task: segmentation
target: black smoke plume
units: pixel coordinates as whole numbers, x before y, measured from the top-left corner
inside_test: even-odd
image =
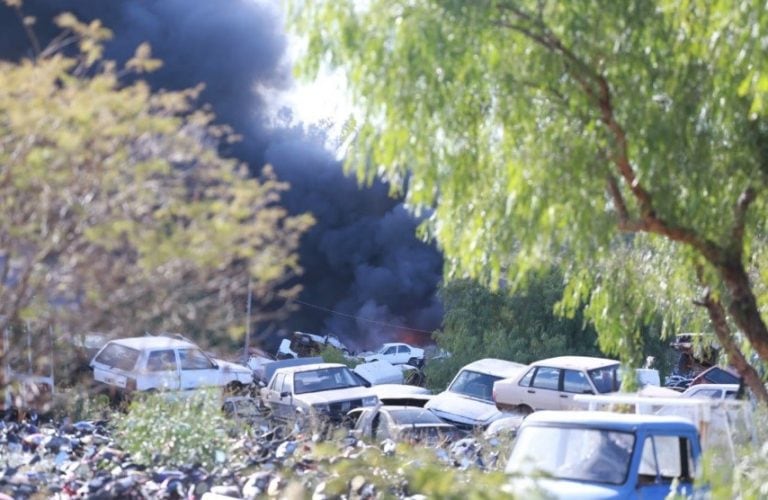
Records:
[[[98,18],[115,33],[106,50],[106,57],[124,62],[140,42],[150,42],[154,56],[164,61],[163,67],[146,78],[154,88],[180,89],[202,84],[206,86],[200,100],[211,105],[219,120],[232,126],[244,139],[228,153],[248,163],[255,173],[268,161],[275,167],[279,177],[291,183],[291,189],[283,198],[291,213],[312,212],[318,223],[304,239],[300,251],[304,271],[300,310],[278,327],[287,331],[296,330],[338,335],[353,348],[364,348],[397,338],[423,343],[440,324],[443,310],[434,293],[442,272],[442,258],[436,249],[417,240],[413,234],[417,222],[403,207],[401,202],[387,196],[387,186],[379,182],[364,190],[342,172],[340,163],[325,149],[322,134],[309,132],[299,125],[275,127],[266,98],[254,90],[289,91],[293,83],[286,55],[288,42],[280,9],[276,3],[252,0],[24,0],[23,13],[35,17],[34,31],[43,47],[59,33],[52,20],[59,13],[69,11],[85,22]],[[15,11],[0,2],[0,58],[15,60],[32,55],[32,46]]]

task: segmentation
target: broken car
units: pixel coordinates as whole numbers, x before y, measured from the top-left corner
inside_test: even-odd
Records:
[[[378,398],[369,388],[370,384],[364,382],[343,364],[333,363],[318,363],[314,364],[282,368],[275,371],[268,385],[261,389],[261,403],[271,409],[273,417],[284,420],[302,419],[308,417],[314,421],[327,421],[335,423],[343,421],[348,411],[359,407],[374,406],[379,403]]]
[[[244,366],[210,357],[196,345],[188,341],[162,336],[145,336],[113,340],[104,345],[91,362],[95,381],[122,391],[179,390],[191,390],[206,387],[227,387],[235,389],[254,383],[251,370]]]

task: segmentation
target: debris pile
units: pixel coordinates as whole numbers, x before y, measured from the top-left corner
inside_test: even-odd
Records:
[[[381,491],[391,478],[384,469],[361,464],[342,486],[333,466],[345,461],[363,460],[372,454],[387,458],[401,452],[395,442],[386,440],[378,444],[367,444],[351,435],[337,433],[334,439],[323,441],[319,435],[267,420],[251,424],[242,434],[231,439],[229,449],[218,452],[215,466],[207,469],[196,463],[170,468],[157,456],[151,465],[136,463],[130,455],[117,447],[109,421],[52,422],[42,423],[33,418],[25,421],[0,420],[0,498],[143,498],[194,499],[254,498],[266,496],[328,498],[343,496],[347,498],[377,498],[382,495],[405,498],[413,495],[401,479],[393,480],[387,491]],[[473,438],[464,438],[461,442],[449,443],[435,450],[435,460],[450,468],[484,467],[480,455],[481,444]]]

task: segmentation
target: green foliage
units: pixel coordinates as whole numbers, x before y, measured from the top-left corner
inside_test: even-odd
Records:
[[[100,420],[107,419],[112,413],[109,396],[105,394],[91,394],[78,388],[68,388],[58,392],[54,395],[52,403],[52,414],[55,419],[60,420],[68,419],[73,422],[84,420]]]
[[[663,331],[698,331],[704,315],[691,305],[705,290],[726,304],[750,296],[735,286],[733,270],[752,264],[752,279],[764,280],[757,270],[763,264],[768,160],[767,65],[762,42],[768,32],[768,15],[760,2],[596,0],[575,3],[495,0],[463,1],[290,1],[293,26],[307,38],[307,52],[298,72],[312,76],[324,65],[342,69],[357,107],[350,120],[347,166],[365,181],[381,175],[417,210],[432,209],[423,231],[435,238],[445,253],[448,278],[472,276],[494,287],[504,279],[512,290],[523,286],[530,270],[559,266],[569,284],[561,312],[573,312],[587,302],[584,312],[599,332],[601,348],[637,365],[642,327],[659,313],[664,316]],[[728,310],[738,324],[762,345],[761,357],[768,359],[768,341],[764,321],[744,318],[757,307],[747,300]],[[758,283],[759,307],[766,308],[765,285]]]
[[[358,363],[357,361],[346,357],[342,351],[330,345],[325,345],[320,351],[318,355],[323,358],[323,361],[327,363],[338,363],[343,364],[353,369]]]
[[[441,289],[441,296],[445,310],[443,330],[436,333],[434,337],[440,347],[451,353],[451,357],[428,363],[425,369],[429,387],[436,390],[444,388],[462,366],[472,361],[486,357],[500,358],[523,363],[558,355],[571,354],[601,356],[596,344],[597,338],[594,330],[586,326],[580,317],[567,318],[554,314],[554,306],[560,300],[563,288],[562,279],[558,273],[552,272],[542,276],[531,277],[526,288],[511,295],[507,290],[493,291],[472,280],[460,280],[447,282]]]
[[[197,107],[198,89],[153,92],[142,79],[122,80],[155,69],[159,64],[145,43],[123,69],[101,57],[103,42],[112,34],[97,21],[84,25],[68,13],[57,18],[64,35],[62,44],[80,47],[73,57],[48,48],[32,60],[0,63],[0,214],[0,332],[9,321],[35,317],[42,325],[56,315],[58,326],[76,332],[94,331],[117,332],[122,336],[150,331],[180,331],[206,343],[220,336],[237,338],[243,334],[246,297],[249,284],[255,301],[253,321],[261,321],[259,303],[268,303],[271,318],[287,314],[286,302],[300,291],[291,281],[301,271],[296,250],[302,233],[313,223],[309,215],[290,216],[280,205],[280,195],[289,186],[279,181],[267,165],[259,178],[250,177],[246,166],[218,155],[219,144],[238,140],[227,127],[216,125],[209,111]],[[50,307],[52,298],[61,303],[78,302],[77,314]],[[3,277],[15,275],[14,287]]]
[[[768,493],[768,414],[764,408],[759,408],[753,415],[755,428],[757,435],[756,443],[750,445],[737,447],[736,452],[737,459],[734,464],[729,458],[729,450],[714,451],[710,450],[705,453],[703,464],[703,472],[698,482],[711,488],[711,498],[740,498],[746,500],[754,500],[765,498]]]
[[[459,470],[447,462],[439,459],[433,448],[399,443],[390,453],[374,446],[364,448],[360,450],[349,450],[340,457],[338,447],[329,443],[314,445],[305,456],[314,461],[315,469],[322,474],[297,476],[290,471],[286,471],[287,480],[294,485],[296,491],[302,491],[304,498],[313,492],[333,498],[347,497],[354,498],[360,495],[360,491],[355,491],[351,485],[358,484],[375,494],[375,498],[395,498],[423,495],[427,498],[473,499],[516,498],[511,492],[502,490],[507,478],[498,468],[492,467],[487,472],[474,467]],[[327,478],[321,486],[318,482],[318,476]]]
[[[199,463],[209,468],[219,460],[226,459],[228,423],[221,412],[221,391],[209,391],[196,391],[191,395],[182,395],[171,393],[157,393],[137,395],[125,414],[118,414],[115,423],[115,439],[120,448],[130,453],[137,463],[147,464],[154,463],[176,466]]]

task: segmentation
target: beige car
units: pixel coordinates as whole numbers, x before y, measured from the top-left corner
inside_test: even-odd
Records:
[[[604,394],[618,391],[620,383],[619,370],[619,362],[613,359],[579,356],[562,356],[538,361],[531,364],[528,369],[521,370],[519,375],[495,382],[493,390],[493,398],[498,409],[513,411],[526,414],[536,410],[564,410],[580,408],[573,400],[575,394]]]

